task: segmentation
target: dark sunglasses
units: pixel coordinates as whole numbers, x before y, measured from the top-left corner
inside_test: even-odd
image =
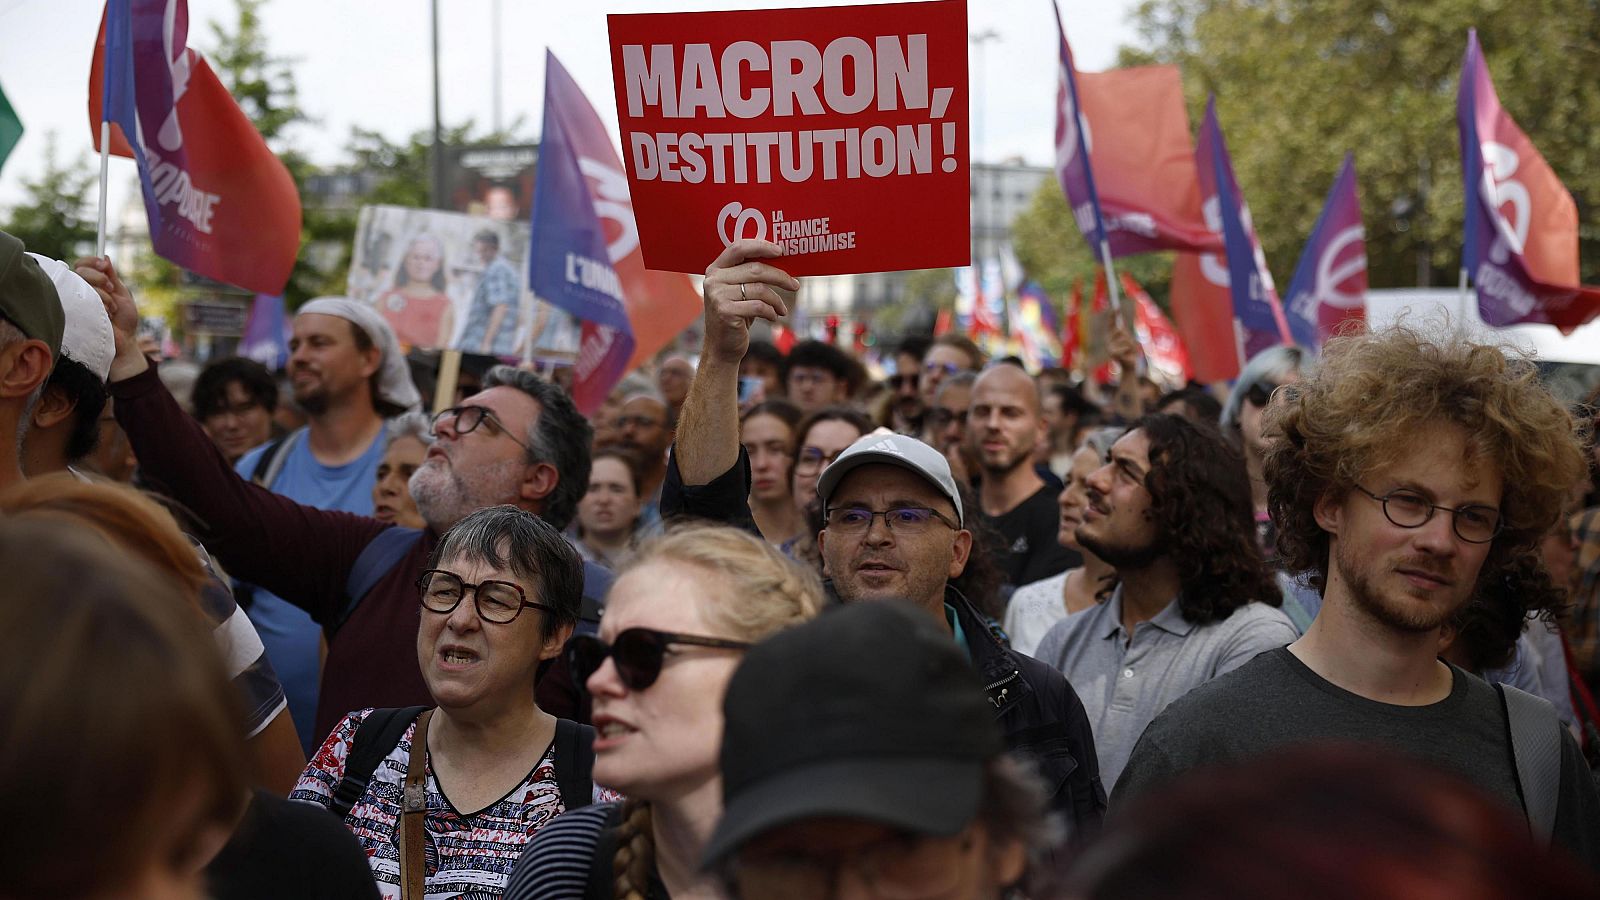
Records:
[[[891,388],[897,390],[904,388],[915,389],[919,387],[920,381],[920,376],[916,373],[909,373],[905,374],[898,374],[891,376],[888,380]]]
[[[658,631],[644,628],[630,628],[618,633],[611,645],[591,635],[576,635],[566,643],[565,650],[570,672],[576,686],[586,692],[586,683],[608,657],[612,659],[623,684],[633,691],[643,690],[653,685],[660,675],[668,647],[675,645],[686,645],[729,650],[747,650],[752,644],[745,642]]]
[[[1273,393],[1280,385],[1270,382],[1255,382],[1245,391],[1245,399],[1258,408],[1265,409]]]

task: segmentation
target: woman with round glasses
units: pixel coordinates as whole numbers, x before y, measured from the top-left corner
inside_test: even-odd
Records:
[[[818,578],[751,534],[727,527],[694,526],[678,529],[645,545],[612,587],[598,637],[575,636],[566,650],[574,677],[591,695],[596,729],[594,780],[627,795],[627,802],[599,805],[565,815],[531,842],[507,887],[507,900],[559,900],[599,895],[630,899],[719,896],[716,880],[699,873],[700,853],[722,809],[718,753],[723,728],[722,701],[729,679],[748,647],[780,629],[814,617],[824,602]]]
[[[511,506],[496,506],[470,514],[446,534],[418,581],[420,605],[417,652],[424,679],[437,706],[431,709],[359,710],[342,719],[303,773],[291,798],[318,804],[338,813],[362,845],[384,898],[400,898],[403,884],[416,877],[429,896],[493,896],[503,891],[511,867],[534,833],[568,808],[616,795],[594,789],[588,778],[589,755],[574,724],[557,720],[537,706],[534,687],[541,663],[557,656],[578,619],[582,579],[581,559],[558,531],[535,515]],[[413,797],[418,825],[404,821]],[[414,826],[418,845],[401,836]],[[368,773],[360,762],[376,756]]]

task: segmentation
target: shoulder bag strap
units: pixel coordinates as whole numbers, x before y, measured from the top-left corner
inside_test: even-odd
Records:
[[[299,441],[304,439],[307,428],[302,426],[280,440],[270,445],[258,462],[252,480],[270,490],[284,467],[290,454]]]
[[[1544,842],[1551,841],[1559,794],[1561,775],[1561,724],[1548,701],[1501,684],[1496,684],[1506,713],[1516,772],[1530,826],[1536,838]]]
[[[412,740],[402,798],[402,818],[400,860],[402,900],[425,900],[425,883],[424,820],[426,812],[425,784],[426,780],[426,738],[432,710],[428,709],[419,716]]]
[[[398,708],[376,708],[364,719],[352,738],[350,750],[345,761],[344,773],[333,793],[330,810],[341,819],[348,815],[364,794],[378,765],[398,743],[405,730],[426,708],[421,706]]]
[[[554,763],[555,776],[562,798],[564,809],[570,810],[590,805],[593,797],[592,771],[594,731],[592,727],[568,720],[557,718],[554,742]]]

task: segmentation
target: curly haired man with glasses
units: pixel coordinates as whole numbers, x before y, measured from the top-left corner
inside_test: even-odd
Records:
[[[1583,473],[1583,455],[1571,416],[1539,381],[1534,363],[1507,350],[1403,327],[1330,341],[1319,369],[1268,409],[1265,474],[1278,545],[1288,572],[1306,573],[1324,601],[1308,632],[1286,648],[1268,652],[1172,704],[1145,730],[1115,791],[1115,805],[1195,766],[1252,756],[1289,744],[1351,742],[1387,745],[1464,776],[1508,806],[1525,811],[1534,830],[1600,869],[1600,799],[1577,745],[1545,701],[1485,682],[1444,659],[1464,614],[1481,604],[1513,604],[1516,617],[1548,594],[1548,573],[1528,559],[1560,514],[1566,493]]]

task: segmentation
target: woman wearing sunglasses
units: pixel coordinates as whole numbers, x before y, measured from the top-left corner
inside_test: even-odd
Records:
[[[718,752],[723,728],[722,699],[729,679],[748,647],[780,629],[814,617],[824,602],[818,578],[757,537],[729,527],[695,526],[676,530],[646,545],[612,587],[598,637],[577,636],[565,650],[575,679],[591,694],[596,729],[594,780],[623,793],[628,801],[594,806],[566,814],[535,838],[519,861],[506,892],[508,900],[571,900],[598,895],[630,900],[720,896],[716,881],[698,873],[701,851],[720,813],[722,796]]]
[[[580,728],[540,710],[534,694],[540,662],[556,657],[578,619],[583,573],[580,557],[557,530],[537,516],[509,505],[472,512],[446,534],[418,581],[420,616],[416,649],[425,682],[437,707],[353,711],[338,724],[302,775],[290,798],[318,804],[339,814],[364,849],[383,898],[493,896],[503,891],[511,866],[534,834],[566,809],[616,795],[596,790],[587,778],[589,755],[582,745]]]

